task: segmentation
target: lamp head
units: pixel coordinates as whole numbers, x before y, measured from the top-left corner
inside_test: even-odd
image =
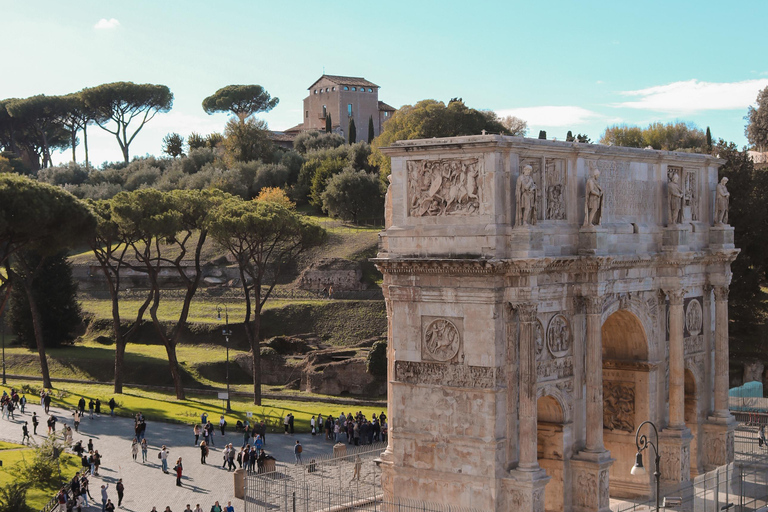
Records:
[[[636,455],[636,460],[635,464],[632,468],[630,473],[634,476],[642,476],[646,474],[646,471],[643,464],[642,454],[639,451]]]

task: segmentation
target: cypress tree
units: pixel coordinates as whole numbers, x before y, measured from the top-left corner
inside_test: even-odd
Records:
[[[374,138],[374,125],[373,121],[372,116],[369,117],[368,130],[368,137],[367,141],[370,145],[371,144]]]
[[[354,120],[353,118],[350,118],[349,123],[349,144],[354,144],[356,141],[356,129],[355,125]]]
[[[539,134],[538,139],[546,140],[547,137],[546,132],[545,130],[540,130]]]
[[[331,133],[332,131],[332,123],[331,114],[327,112],[325,120],[325,132],[327,133]]]
[[[706,138],[707,148],[710,152],[712,148],[712,138],[711,133],[709,125],[706,129]]]

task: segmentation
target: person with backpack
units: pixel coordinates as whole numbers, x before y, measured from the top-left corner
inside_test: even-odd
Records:
[[[28,431],[28,423],[25,421],[23,426],[22,427],[23,436],[22,440],[22,444],[25,444],[25,439],[27,443],[31,440],[30,439]]]
[[[301,455],[303,448],[299,440],[296,440],[296,443],[294,447],[294,451],[296,462],[297,465],[302,464],[302,460]]]
[[[114,417],[115,416],[114,411],[114,410],[116,407],[116,402],[114,399],[114,397],[111,397],[108,403],[110,410],[110,415]],[[118,508],[120,506],[119,502],[118,504]]]
[[[161,451],[158,454],[158,458],[161,460],[162,472],[168,474],[168,464],[167,459],[169,455],[169,451],[167,450],[166,445],[162,445]]]
[[[116,488],[118,496],[118,502],[117,507],[120,507],[124,496],[124,492],[125,488],[122,479],[118,479],[118,481],[116,485]]]

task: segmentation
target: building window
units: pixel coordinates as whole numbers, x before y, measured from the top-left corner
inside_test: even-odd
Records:
[[[374,89],[370,88],[369,87],[368,92],[373,92],[373,90]]]
[[[344,86],[343,90],[348,91],[349,89],[349,87],[348,86]]]
[[[327,112],[326,105],[323,105],[322,110],[322,116],[325,120]]]
[[[352,91],[356,91],[356,87],[353,86],[351,89]]]
[[[310,117],[308,116],[309,112],[307,111],[305,111],[305,118],[306,118]]]
[[[319,93],[318,92],[315,88],[314,93],[315,94]]]
[[[333,88],[332,86],[332,91],[335,91],[336,90],[335,85]]]
[[[329,88],[327,88],[326,87],[325,92],[329,92]]]
[[[385,111],[384,114],[385,117],[388,117],[389,112]]]
[[[348,104],[348,116],[352,117],[351,116],[353,115],[352,104]]]

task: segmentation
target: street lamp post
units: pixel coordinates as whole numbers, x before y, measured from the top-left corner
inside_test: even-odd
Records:
[[[6,379],[6,372],[5,349],[5,312],[4,310],[1,318],[0,316],[0,327],[2,339],[2,384],[5,385],[7,384]]]
[[[653,448],[655,456],[655,470],[654,474],[656,481],[656,512],[659,512],[660,500],[660,457],[658,449],[658,430],[654,423],[647,419],[639,425],[636,431],[636,446],[638,450],[635,464],[631,470],[631,474],[639,476],[645,475],[646,471],[643,463],[642,452],[647,449],[649,446]],[[640,435],[640,431],[645,424],[649,424],[653,429],[655,436],[656,444],[649,440],[645,434]]]
[[[233,332],[229,329],[228,316],[228,310],[225,304],[217,305],[217,316],[220,321],[221,319],[221,312],[224,310],[226,326],[222,331],[222,333],[225,339],[226,351],[226,379],[227,389],[226,412],[231,412],[230,391],[229,366],[229,339]]]

